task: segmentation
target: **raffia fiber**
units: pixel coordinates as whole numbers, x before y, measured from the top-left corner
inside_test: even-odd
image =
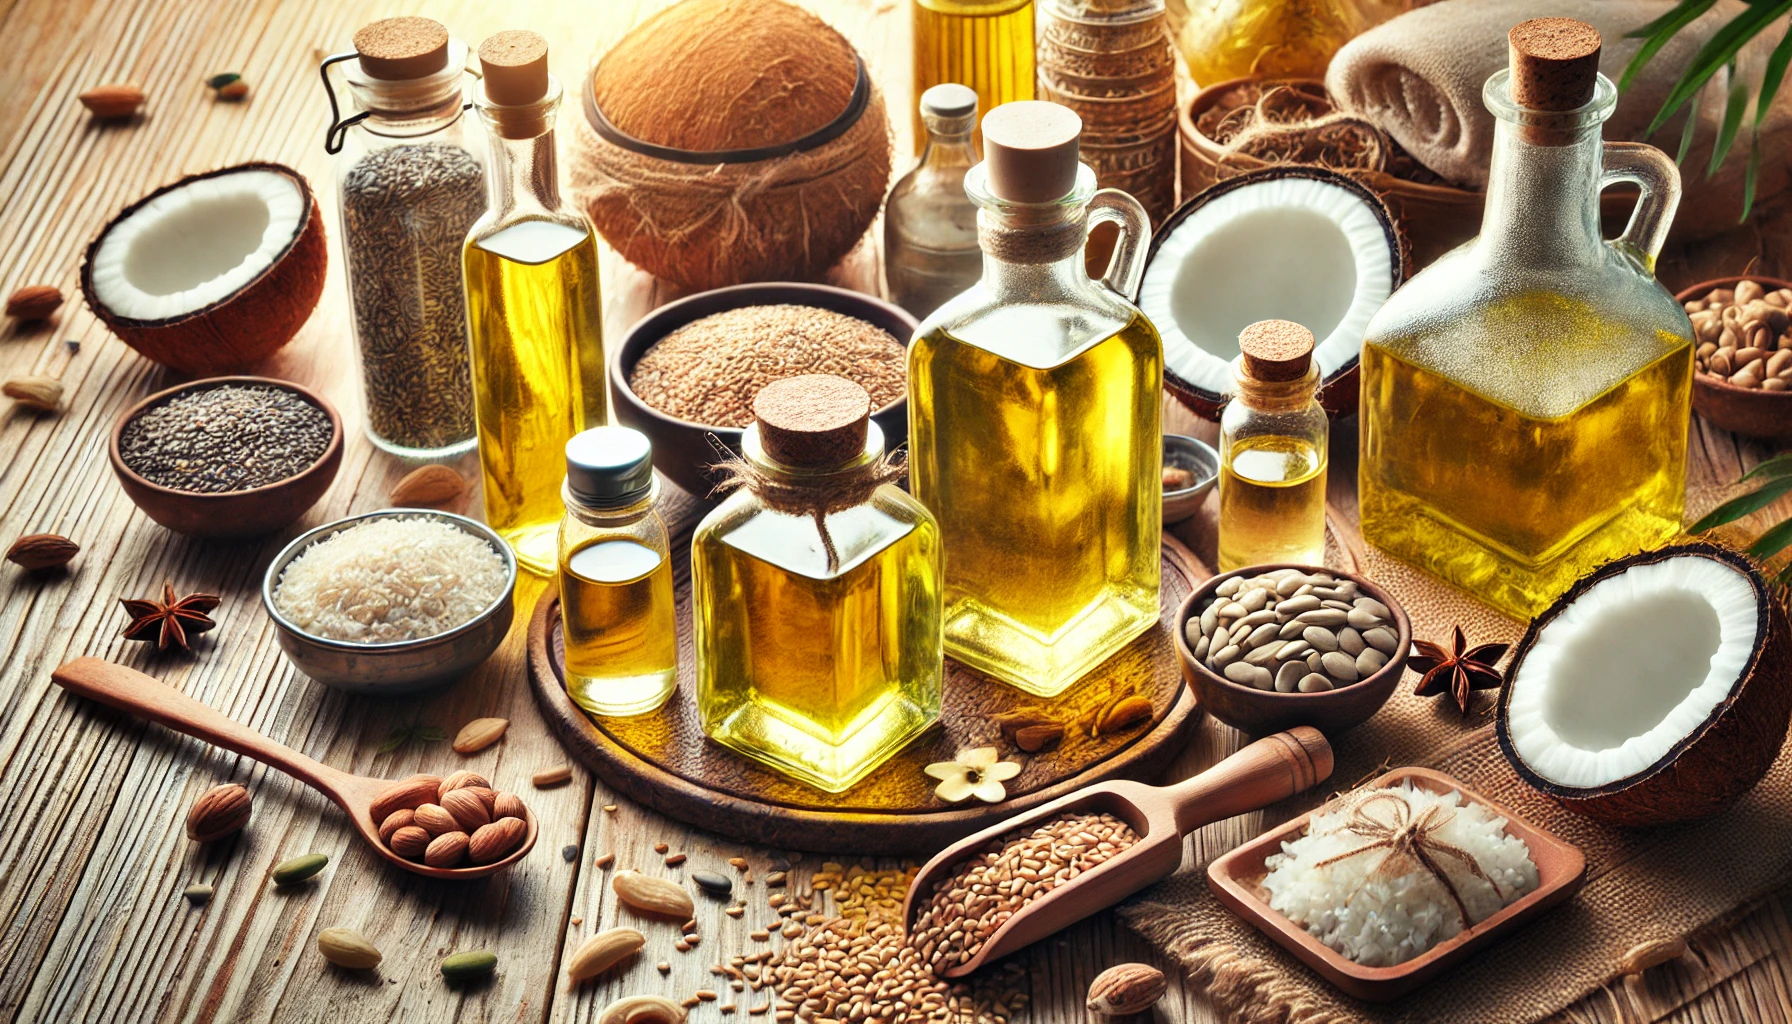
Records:
[[[720,460],[709,467],[717,481],[712,491],[713,496],[724,495],[740,489],[746,490],[770,508],[783,513],[812,518],[821,539],[830,571],[839,567],[838,555],[825,521],[827,516],[859,506],[868,501],[879,487],[899,481],[908,473],[903,450],[886,453],[870,461],[855,472],[832,473],[814,478],[774,475],[735,454],[713,435],[709,435],[709,442]]]
[[[1546,1019],[1602,988],[1618,999],[1620,966],[1627,951],[1644,941],[1704,936],[1714,923],[1792,880],[1792,757],[1785,749],[1762,782],[1730,809],[1706,821],[1662,829],[1619,829],[1580,817],[1541,796],[1521,781],[1499,751],[1491,723],[1492,698],[1483,692],[1465,724],[1449,701],[1415,697],[1409,677],[1378,715],[1333,741],[1337,760],[1330,787],[1348,790],[1384,765],[1433,767],[1583,849],[1588,859],[1587,885],[1571,900],[1402,1000],[1376,1005],[1346,997],[1220,903],[1207,888],[1204,862],[1161,883],[1121,910],[1122,920],[1178,962],[1218,1008],[1242,1024],[1432,1024],[1439,1021],[1528,1024]],[[1333,531],[1343,543],[1328,562],[1358,569],[1387,588],[1409,611],[1418,638],[1441,640],[1459,623],[1473,642],[1516,641],[1521,625],[1371,548],[1334,519]],[[1316,805],[1330,793],[1314,793],[1264,812],[1265,822],[1283,821]],[[1650,1007],[1650,1021],[1672,1008]]]

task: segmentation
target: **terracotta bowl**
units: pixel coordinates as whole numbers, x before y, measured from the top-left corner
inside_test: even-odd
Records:
[[[1571,898],[1584,882],[1587,861],[1580,849],[1530,823],[1447,775],[1426,768],[1395,769],[1367,783],[1368,787],[1385,788],[1410,780],[1415,787],[1437,792],[1459,791],[1465,801],[1477,803],[1506,819],[1505,831],[1525,841],[1539,873],[1539,887],[1510,905],[1409,961],[1386,967],[1367,967],[1346,959],[1271,906],[1261,883],[1266,874],[1265,860],[1304,832],[1312,815],[1303,815],[1212,861],[1207,872],[1209,886],[1218,899],[1327,980],[1351,996],[1370,1001],[1389,1001],[1411,992],[1552,907]]]
[[[1736,387],[1713,375],[1695,371],[1692,389],[1693,410],[1713,425],[1735,433],[1753,437],[1781,438],[1792,437],[1792,391],[1776,392]],[[1792,282],[1758,275],[1744,275],[1705,281],[1683,290],[1675,297],[1683,303],[1698,299],[1719,288],[1730,288],[1744,280],[1754,280],[1769,291],[1792,287]]]
[[[707,425],[679,419],[646,404],[630,389],[627,377],[648,347],[676,329],[701,318],[727,310],[758,305],[791,304],[818,307],[862,319],[884,329],[906,346],[920,323],[906,311],[864,293],[818,284],[780,282],[739,285],[701,292],[657,308],[630,328],[616,347],[610,362],[610,389],[616,421],[647,434],[653,446],[654,467],[680,487],[700,497],[708,494],[713,485],[707,469],[719,458],[707,439],[712,433],[738,455],[743,429]],[[872,415],[884,433],[887,448],[892,450],[907,440],[906,398],[900,398]]]
[[[1314,726],[1329,737],[1369,719],[1387,700],[1404,674],[1413,635],[1407,613],[1386,591],[1362,576],[1327,567],[1289,564],[1270,564],[1247,567],[1210,578],[1184,600],[1178,611],[1174,639],[1182,674],[1202,705],[1214,718],[1252,735],[1263,735],[1301,725]],[[1398,635],[1397,649],[1382,669],[1355,683],[1320,693],[1279,693],[1236,683],[1206,668],[1195,659],[1186,639],[1185,624],[1222,582],[1235,576],[1252,576],[1289,567],[1309,573],[1319,571],[1356,582],[1361,592],[1383,603],[1393,615]]]
[[[334,406],[319,393],[290,381],[254,376],[231,376],[200,379],[153,394],[122,413],[113,428],[109,445],[109,461],[127,495],[152,520],[174,532],[202,538],[220,539],[254,537],[276,532],[292,524],[325,494],[339,469],[344,445],[342,420]],[[251,384],[278,387],[298,394],[323,410],[332,422],[332,437],[323,455],[302,473],[261,487],[225,493],[201,493],[177,490],[153,483],[125,465],[118,443],[125,424],[150,407],[181,393],[216,387],[223,384]]]

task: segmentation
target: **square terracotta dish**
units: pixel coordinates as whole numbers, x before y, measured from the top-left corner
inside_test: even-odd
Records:
[[[1580,849],[1536,827],[1442,772],[1409,766],[1389,772],[1365,784],[1371,788],[1392,787],[1409,780],[1414,787],[1441,793],[1458,790],[1465,801],[1477,803],[1506,819],[1505,832],[1524,840],[1538,869],[1539,887],[1490,917],[1408,961],[1383,968],[1360,965],[1345,958],[1268,904],[1268,892],[1262,888],[1266,859],[1303,833],[1311,816],[1306,814],[1212,861],[1207,871],[1210,888],[1223,903],[1266,933],[1272,939],[1347,994],[1369,1001],[1388,1001],[1407,994],[1553,906],[1570,898],[1583,884],[1587,864]]]

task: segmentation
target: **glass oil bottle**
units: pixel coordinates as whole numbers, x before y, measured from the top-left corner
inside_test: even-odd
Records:
[[[583,431],[565,444],[566,476],[562,494],[566,512],[559,534],[559,584],[565,647],[565,682],[569,697],[587,713],[603,716],[632,716],[657,710],[677,687],[678,648],[672,572],[667,529],[655,506],[657,490],[648,438],[630,428],[609,426]]]
[[[1039,696],[1052,697],[1159,620],[1162,431],[1161,412],[1162,346],[1155,328],[1125,297],[1136,291],[1150,230],[1144,210],[1126,193],[1095,189],[1094,172],[1076,159],[1080,119],[1065,107],[1033,101],[999,107],[983,120],[985,160],[967,174],[966,190],[977,203],[985,268],[980,282],[923,321],[909,352],[911,487],[942,525],[946,554],[946,649],[972,667]],[[1105,278],[1092,282],[1083,266],[1083,246],[1092,223],[1116,222],[1120,235]]]
[[[940,83],[961,83],[975,90],[982,110],[1013,101],[1035,98],[1035,16],[1033,0],[912,0],[914,72],[911,95],[919,96]],[[915,152],[920,153],[929,136],[919,110],[914,119]]]
[[[504,32],[485,40],[479,51],[485,74],[475,104],[489,131],[491,209],[472,227],[463,250],[475,403],[487,523],[512,545],[520,565],[541,576],[555,573],[557,536],[562,513],[557,487],[564,473],[564,444],[582,429],[607,422],[598,261],[594,233],[584,215],[560,202],[555,167],[554,116],[562,96],[559,84],[546,70],[546,44],[532,32]]]
[[[743,432],[743,459],[729,466],[739,488],[702,521],[692,539],[692,569],[699,707],[705,733],[719,742],[828,793],[847,790],[938,719],[942,701],[941,548],[938,524],[922,505],[893,485],[902,470],[885,457],[883,434],[869,418],[870,398],[861,387],[840,377],[809,375],[779,380],[763,389],[755,400],[756,423]]]
[[[886,281],[891,300],[917,317],[924,317],[977,281],[981,273],[982,257],[977,238],[977,210],[964,193],[964,175],[978,160],[971,140],[978,107],[976,94],[966,86],[950,83],[932,87],[920,96],[920,109],[929,137],[919,163],[892,188],[884,213]]]
[[[1286,563],[1322,566],[1324,553],[1328,419],[1315,397],[1320,377],[1312,358],[1314,339],[1310,330],[1296,323],[1272,320],[1252,324],[1240,334],[1241,355],[1234,364],[1234,392],[1221,418],[1221,474],[1219,480],[1218,560],[1222,573],[1251,565]]]
[[[1651,274],[1679,197],[1679,176],[1669,157],[1648,146],[1601,142],[1601,125],[1617,105],[1617,89],[1596,71],[1599,37],[1591,27],[1562,19],[1544,19],[1552,49],[1536,45],[1533,21],[1511,31],[1512,68],[1489,79],[1483,98],[1497,120],[1484,224],[1479,238],[1443,257],[1394,294],[1369,324],[1362,362],[1360,497],[1363,533],[1369,541],[1518,617],[1533,616],[1593,566],[1674,535],[1682,515],[1693,352],[1688,316]],[[1639,185],[1642,196],[1623,235],[1607,243],[1600,235],[1599,192],[1618,181]],[[1564,25],[1578,49],[1563,57]]]

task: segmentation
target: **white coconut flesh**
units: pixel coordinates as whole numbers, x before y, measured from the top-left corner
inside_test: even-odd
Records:
[[[307,209],[298,184],[282,174],[264,170],[248,170],[195,180],[156,197],[114,224],[94,254],[91,279],[95,296],[114,315],[140,321],[167,321],[200,310],[236,293],[268,268],[294,240]]]
[[[1704,724],[1735,687],[1748,666],[1757,642],[1758,605],[1749,578],[1713,558],[1687,556],[1639,565],[1596,583],[1540,630],[1508,687],[1508,736],[1518,757],[1541,778],[1568,789],[1596,789],[1643,773]]]
[[[1315,359],[1325,380],[1359,354],[1368,320],[1392,292],[1394,257],[1383,222],[1358,194],[1337,185],[1301,176],[1269,177],[1214,197],[1169,230],[1144,276],[1138,303],[1162,335],[1166,369],[1194,387],[1220,395],[1232,390],[1230,363],[1239,355],[1238,334],[1249,324],[1270,318],[1294,321],[1312,330],[1316,340]]]

